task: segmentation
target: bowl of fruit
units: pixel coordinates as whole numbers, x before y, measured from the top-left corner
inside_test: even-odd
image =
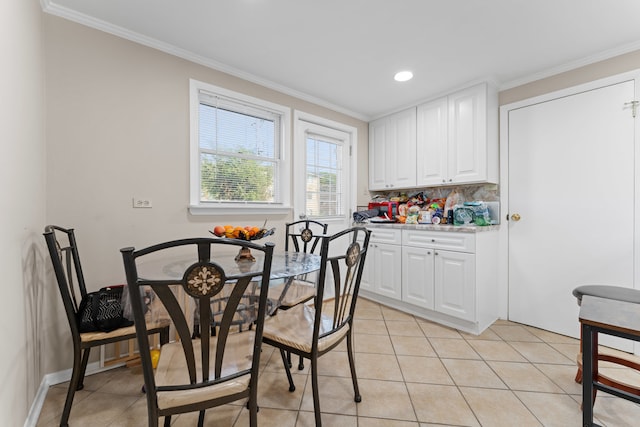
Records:
[[[255,226],[247,226],[217,225],[209,233],[221,238],[228,238],[249,241],[258,240],[275,233],[275,228],[268,229]],[[252,255],[249,248],[243,246],[235,259],[237,261],[248,260],[253,262],[255,259]]]

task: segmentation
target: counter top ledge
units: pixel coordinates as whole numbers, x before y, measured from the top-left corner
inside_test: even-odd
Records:
[[[495,231],[499,230],[499,225],[482,226],[468,225],[463,226],[434,224],[412,224],[390,223],[356,223],[353,225],[362,225],[371,228],[389,228],[411,230],[436,231],[451,232],[473,233],[482,232]]]

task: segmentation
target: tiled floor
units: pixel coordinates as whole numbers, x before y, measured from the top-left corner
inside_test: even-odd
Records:
[[[324,426],[369,427],[486,426],[557,426],[581,426],[581,386],[574,381],[578,340],[507,321],[498,321],[480,336],[473,336],[413,317],[363,299],[359,303],[355,328],[356,362],[362,399],[361,403],[354,403],[345,345],[320,358],[320,397]],[[87,377],[84,390],[77,392],[70,419],[71,426],[146,426],[146,401],[140,390],[143,380],[139,369],[119,368]],[[290,393],[278,353],[265,345],[259,387],[259,426],[314,426],[314,421],[308,362],[304,371],[295,371],[296,392]],[[606,427],[637,426],[640,418],[640,406],[599,392],[594,410],[597,422]],[[248,426],[248,412],[240,402],[207,411],[206,426]],[[58,424],[67,386],[66,382],[50,388],[37,426],[54,426]],[[172,426],[196,426],[197,413],[173,417]],[[621,368],[609,368],[610,374],[617,374],[640,384],[640,375]]]

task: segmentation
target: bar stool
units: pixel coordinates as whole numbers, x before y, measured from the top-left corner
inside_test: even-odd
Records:
[[[578,305],[581,305],[583,296],[593,296],[601,298],[626,302],[631,303],[640,304],[640,291],[634,289],[616,286],[602,285],[583,285],[574,289],[572,293],[577,299]],[[640,364],[618,356],[597,353],[598,344],[596,335],[593,344],[597,354],[597,360],[593,362],[597,365],[597,361],[604,361],[625,366],[640,371]],[[629,393],[640,396],[640,388],[628,384],[624,384],[610,378],[604,376],[596,372],[602,383],[627,391]],[[577,358],[578,369],[575,379],[577,383],[582,383],[582,329],[581,327],[580,346],[580,352]]]

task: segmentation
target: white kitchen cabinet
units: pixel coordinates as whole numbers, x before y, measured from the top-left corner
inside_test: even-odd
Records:
[[[434,250],[430,249],[408,246],[403,246],[402,251],[402,300],[408,303],[429,309],[434,309],[434,285],[435,277]]]
[[[435,249],[434,254],[434,280],[435,300],[434,309],[439,312],[468,321],[475,321],[475,254],[469,253],[448,251]]]
[[[373,226],[371,239],[361,286],[363,296],[400,310],[471,333],[479,334],[498,318],[497,293],[497,271],[498,233],[493,231],[473,232],[435,231],[409,226],[390,228],[383,226]]]
[[[416,122],[417,126],[417,168],[417,186],[429,186],[487,182],[498,182],[497,97],[495,90],[491,89],[488,84],[484,83],[456,92],[444,97],[418,106]]]
[[[360,286],[362,290],[368,291],[388,298],[397,299],[401,299],[401,275],[402,261],[401,230],[385,229],[379,230],[372,230],[366,259]]]
[[[387,190],[416,187],[416,108],[414,107],[374,121],[369,124],[369,190]]]

